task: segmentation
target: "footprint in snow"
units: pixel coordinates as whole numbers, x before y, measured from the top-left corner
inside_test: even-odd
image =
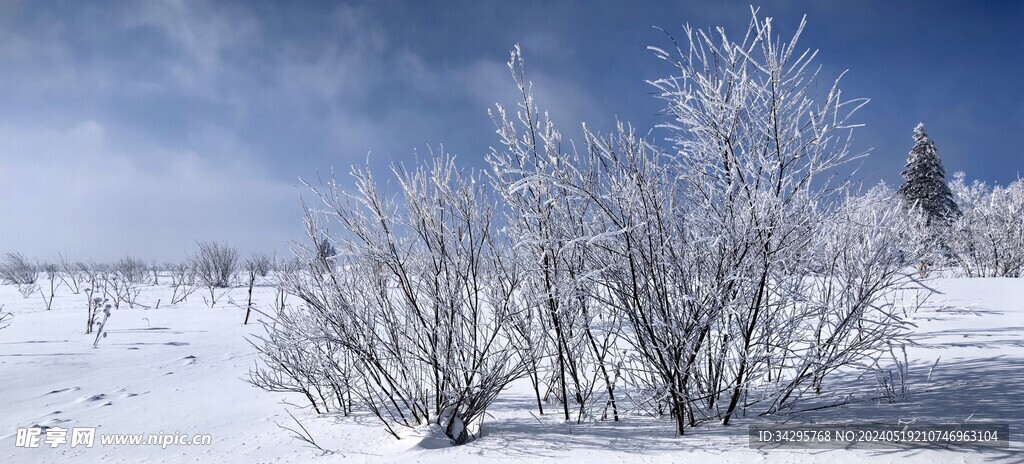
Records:
[[[84,402],[88,401],[91,402],[103,400],[106,396],[107,395],[100,393],[102,394],[98,394],[78,399],[77,402]]]
[[[63,423],[69,422],[71,420],[67,419],[54,418],[43,421],[35,426],[44,429],[53,427]]]

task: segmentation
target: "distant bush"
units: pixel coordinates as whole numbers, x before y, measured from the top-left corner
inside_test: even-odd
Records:
[[[949,228],[949,242],[954,261],[967,277],[1021,277],[1024,266],[1024,181],[1018,179],[1006,186],[991,185],[978,181],[968,184],[963,173],[958,171],[950,185],[953,194],[963,213]]]
[[[240,263],[238,250],[226,244],[214,242],[198,242],[199,251],[194,255],[189,257],[189,262],[195,278],[199,284],[208,290],[209,297],[204,299],[209,307],[213,307],[217,301],[226,291],[217,296],[216,289],[229,287],[234,276],[239,270]]]
[[[36,268],[29,260],[19,253],[15,252],[8,252],[5,256],[5,261],[0,264],[0,279],[11,284],[22,285],[30,285],[35,283],[37,279],[37,272]]]
[[[204,287],[219,288],[228,287],[234,275],[239,271],[239,255],[238,250],[224,243],[210,242],[197,242],[199,249],[195,255],[188,257],[195,276]]]
[[[148,265],[143,260],[129,256],[121,259],[113,265],[113,270],[116,275],[120,279],[133,284],[140,284],[145,283],[150,276],[150,270]]]
[[[267,276],[273,268],[273,260],[269,255],[256,254],[252,254],[246,263],[246,267],[252,269],[259,277],[267,277]]]
[[[176,304],[187,300],[187,297],[196,290],[196,281],[194,272],[190,263],[169,263],[164,265],[170,272],[171,281],[173,292],[171,299],[171,304]]]
[[[64,285],[74,294],[79,294],[80,290],[80,282],[85,278],[86,272],[86,266],[82,263],[75,263],[62,254],[58,254],[57,264],[59,267],[59,277]]]
[[[150,268],[143,260],[131,257],[126,257],[121,259],[112,266],[112,271],[109,276],[109,282],[115,297],[115,307],[118,307],[119,302],[127,302],[130,308],[134,308],[137,298],[141,292],[139,285],[146,283],[150,276]]]

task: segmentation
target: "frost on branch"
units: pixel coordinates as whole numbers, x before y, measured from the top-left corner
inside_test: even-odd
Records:
[[[562,137],[546,114],[542,116],[534,101],[519,46],[511,54],[508,66],[520,96],[519,109],[514,115],[499,105],[491,114],[501,143],[488,157],[495,189],[503,202],[509,251],[516,279],[524,285],[516,302],[521,309],[513,313],[514,333],[536,396],[539,413],[544,414],[542,398],[553,398],[560,405],[563,420],[581,421],[594,415],[618,420],[615,390],[616,370],[611,358],[617,349],[620,319],[594,290],[598,288],[597,248],[587,239],[595,233],[590,198],[579,192],[582,173],[576,170],[584,161],[578,154],[564,150]],[[551,372],[546,380],[543,371]]]

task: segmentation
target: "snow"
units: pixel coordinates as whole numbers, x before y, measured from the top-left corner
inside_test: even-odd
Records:
[[[391,439],[373,416],[361,412],[349,417],[313,414],[298,396],[265,392],[246,383],[247,373],[257,358],[246,337],[263,333],[260,324],[242,325],[244,310],[226,303],[230,297],[242,302],[246,289],[237,287],[214,308],[207,308],[198,293],[179,305],[167,305],[171,289],[165,285],[144,287],[138,301],[149,306],[162,299],[160,309],[113,309],[105,331],[109,334],[93,348],[94,335],[84,335],[86,297],[61,288],[48,312],[38,294],[24,299],[14,285],[0,285],[0,304],[15,316],[0,333],[0,463],[157,463],[214,462],[333,463],[386,462],[421,463],[620,462],[627,463],[854,462],[1023,462],[1020,434],[1024,421],[1024,289],[1020,279],[943,279],[931,282],[940,293],[915,315],[917,345],[907,348],[910,395],[892,404],[872,399],[877,383],[873,377],[842,374],[826,384],[820,404],[850,393],[857,400],[842,406],[806,411],[782,418],[737,417],[729,428],[711,423],[688,429],[684,438],[674,437],[671,420],[632,416],[620,422],[564,423],[552,414],[537,416],[528,381],[520,381],[501,394],[487,415],[477,440],[453,448],[436,425],[407,430],[402,440]],[[921,422],[1008,421],[1013,435],[1010,449],[983,452],[929,449],[895,450],[760,450],[747,447],[746,426],[785,421],[791,423],[891,422],[916,419]],[[64,446],[32,448],[16,447],[16,428],[34,426],[97,427],[97,433],[212,434],[212,445],[131,446],[97,444],[90,448]],[[327,454],[295,438],[276,424],[298,429],[286,411],[292,411]],[[264,285],[253,292],[258,309],[268,310],[276,290]]]

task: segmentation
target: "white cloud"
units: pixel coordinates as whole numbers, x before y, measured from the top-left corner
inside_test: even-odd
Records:
[[[270,251],[286,249],[285,238],[301,238],[297,186],[269,180],[240,160],[212,161],[196,152],[161,151],[161,170],[140,166],[132,155],[133,149],[107,137],[102,124],[87,120],[65,130],[36,130],[0,125],[0,140],[13,140],[16,133],[18,143],[0,147],[0,217],[16,219],[0,221],[0,241],[6,249],[17,250],[46,259],[60,250],[78,259],[112,259],[127,253],[149,259],[180,259],[197,239],[223,239],[246,250]]]
[[[171,64],[172,77],[184,88],[202,93],[208,97],[215,97],[217,93],[208,91],[211,83],[224,84],[224,73],[231,75],[230,63],[226,63],[228,56],[244,52],[261,38],[258,22],[249,11],[222,3],[213,4],[208,1],[161,0],[135,3],[123,11],[122,28],[147,27],[157,30],[172,44],[176,47],[180,57]]]
[[[91,147],[98,147],[104,142],[105,136],[105,128],[100,124],[93,120],[86,120],[77,124],[68,131],[69,140],[79,146],[83,145]]]
[[[0,111],[0,246],[47,258],[60,251],[82,258],[113,259],[125,252],[149,258],[177,259],[198,239],[226,239],[248,249],[284,248],[284,240],[301,234],[295,178],[334,168],[343,177],[352,163],[362,164],[371,150],[375,159],[407,159],[413,149],[458,138],[491,137],[490,132],[466,137],[444,117],[460,105],[474,104],[482,121],[495,102],[515,105],[515,89],[501,56],[458,64],[429,62],[412,50],[396,45],[380,22],[364,9],[341,5],[325,19],[327,29],[294,36],[272,28],[271,20],[237,5],[216,2],[168,0],[127,4],[120,12],[91,7],[82,15],[42,15],[25,27],[9,28],[10,16],[0,18],[0,84],[29,100],[40,115],[30,120],[9,107]],[[581,121],[604,117],[599,101],[574,84],[533,66],[529,70],[540,105],[551,111],[564,132],[572,133]],[[131,58],[121,57],[120,41],[137,35],[140,40],[161,42],[152,53],[125,46]],[[121,105],[135,97],[153,108],[127,111]],[[281,142],[274,130],[275,122],[289,127],[291,140]],[[261,140],[287,145],[286,152],[272,152],[261,145]],[[442,102],[440,109],[401,99],[409,97]],[[322,152],[309,155],[303,151],[316,145]],[[325,166],[324,149],[332,156]]]

